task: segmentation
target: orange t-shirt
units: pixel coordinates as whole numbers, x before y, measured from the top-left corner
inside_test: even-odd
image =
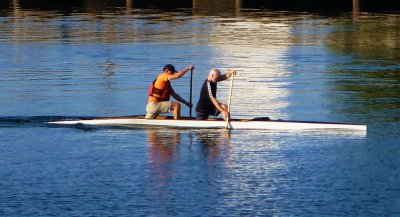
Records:
[[[157,78],[155,84],[154,82],[154,87],[156,87],[158,89],[164,90],[164,89],[168,87],[166,87],[168,79],[168,73],[164,73],[163,71]],[[149,101],[147,102],[159,102],[161,101],[157,98],[153,96],[149,96]]]

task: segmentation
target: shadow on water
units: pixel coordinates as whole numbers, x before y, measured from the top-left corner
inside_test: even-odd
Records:
[[[62,120],[68,117],[56,116],[11,116],[7,117],[0,117],[0,127],[15,127],[27,125],[33,125],[44,124],[50,121],[57,120]],[[69,118],[73,118],[75,117],[71,117]]]
[[[65,120],[88,119],[95,118],[97,117],[87,116],[33,116],[10,116],[6,117],[0,117],[0,128],[15,128],[38,127],[50,127],[54,128],[65,127],[69,127],[76,128],[84,130],[92,130],[99,129],[98,127],[96,128],[79,124],[75,125],[57,125],[48,123],[48,122]]]

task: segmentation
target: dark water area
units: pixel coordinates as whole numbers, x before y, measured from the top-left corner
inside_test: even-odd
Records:
[[[170,10],[175,10],[183,8],[195,8],[209,10],[215,7],[221,7],[225,10],[235,10],[237,7],[245,9],[269,9],[276,10],[299,11],[307,11],[334,12],[332,11],[350,12],[354,10],[354,4],[358,5],[359,9],[364,12],[396,12],[400,11],[400,2],[391,0],[381,0],[378,2],[374,0],[329,0],[325,1],[315,0],[282,0],[278,1],[272,0],[266,0],[262,1],[254,0],[221,0],[217,1],[207,0],[136,0],[79,0],[60,0],[56,1],[46,0],[1,0],[0,3],[1,8],[11,8],[17,5],[22,9],[58,9],[63,11],[90,10],[101,10],[121,7],[140,8],[154,8]]]
[[[159,7],[127,7],[125,1],[82,5],[80,1],[69,1],[72,6],[64,7],[63,1],[41,5],[28,1],[0,1],[0,150],[0,216],[400,216],[400,210],[400,96],[400,57],[399,52],[400,16],[395,13],[329,13],[274,10],[262,8],[240,8],[230,5],[232,10],[222,10],[226,5],[208,8],[203,5],[166,10]],[[268,117],[276,119],[361,123],[369,125],[367,133],[335,131],[209,130],[157,128],[55,126],[46,122],[67,119],[144,114],[147,101],[147,88],[166,63],[173,63],[179,70],[190,64],[195,64],[193,79],[193,102],[197,102],[201,85],[211,68],[237,69],[232,98],[232,118]],[[172,82],[174,89],[184,98],[188,100],[190,75]],[[220,82],[217,98],[222,102],[227,101],[230,82]],[[183,107],[182,115],[188,116],[189,108]]]

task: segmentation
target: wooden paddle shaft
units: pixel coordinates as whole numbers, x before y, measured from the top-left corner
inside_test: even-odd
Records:
[[[232,95],[233,86],[234,74],[232,74],[231,84],[230,85],[230,89],[228,101],[228,112],[230,112],[230,108]]]
[[[234,74],[232,74],[231,82],[230,87],[230,89],[228,101],[228,107],[227,109],[229,113],[230,111],[231,101],[232,97],[233,83],[234,78]],[[226,124],[226,129],[229,129],[229,123],[230,119],[231,118],[227,117]]]

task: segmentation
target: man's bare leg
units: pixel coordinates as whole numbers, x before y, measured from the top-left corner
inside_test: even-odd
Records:
[[[177,120],[180,118],[180,104],[177,102],[172,102],[171,108],[173,111],[173,117],[176,121]]]

